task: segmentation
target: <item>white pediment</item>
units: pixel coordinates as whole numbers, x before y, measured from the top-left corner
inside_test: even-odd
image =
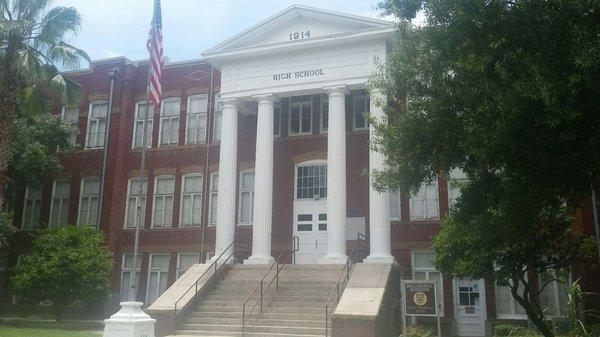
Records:
[[[216,54],[233,50],[256,47],[299,42],[338,36],[392,27],[393,23],[387,21],[325,10],[305,6],[295,5],[283,11],[278,13],[243,32],[208,50],[204,54]]]

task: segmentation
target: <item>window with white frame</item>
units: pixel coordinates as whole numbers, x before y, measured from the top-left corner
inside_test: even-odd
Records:
[[[88,122],[86,142],[86,148],[91,149],[104,147],[106,130],[107,119],[108,103],[105,101],[99,101],[97,102],[91,102],[89,106],[88,117]]]
[[[160,175],[155,178],[153,210],[153,216],[152,227],[172,227],[173,210],[174,188],[175,177],[172,175]]]
[[[368,124],[367,115],[369,112],[369,98],[367,94],[363,91],[362,91],[353,95],[353,105],[352,103],[353,111],[353,126],[354,130],[361,130],[368,129],[369,125]]]
[[[170,254],[150,254],[148,266],[148,281],[146,299],[146,304],[152,304],[166,289],[169,267],[169,262]]]
[[[144,228],[145,213],[146,207],[147,185],[147,179],[144,179],[141,187],[142,189],[140,197],[140,181],[139,177],[135,178],[130,178],[128,182],[127,192],[126,211],[126,216],[124,226],[126,228],[135,228],[138,221],[141,221],[140,228]],[[138,199],[140,203],[140,213],[138,218]]]
[[[280,136],[281,132],[281,106],[280,102],[275,102],[274,105],[274,136]]]
[[[311,134],[312,130],[312,97],[309,95],[305,96],[291,97],[289,105],[289,135],[298,135]]]
[[[121,280],[120,299],[122,301],[128,301],[131,288],[131,277],[133,270],[133,254],[122,254]],[[139,281],[141,269],[142,259],[142,255],[138,254],[136,261],[136,265],[134,279],[134,285],[137,286],[139,285]]]
[[[178,255],[177,266],[176,277],[177,279],[182,275],[194,264],[199,263],[199,253],[179,253]]]
[[[253,219],[254,185],[254,171],[249,170],[240,172],[239,204],[239,217],[238,224],[252,224]]]
[[[388,191],[389,199],[389,209],[390,219],[393,220],[400,220],[401,216],[401,198],[400,191],[398,190]]]
[[[219,172],[213,172],[210,176],[210,188],[209,192],[210,196],[209,203],[209,222],[208,220],[210,226],[215,226],[217,222],[217,218],[218,196],[218,188]]]
[[[202,209],[202,201],[203,179],[202,175],[198,173],[189,173],[182,176],[181,201],[180,223],[180,227],[193,227],[201,225]]]
[[[329,103],[328,96],[326,95],[322,95],[321,100],[321,104],[320,125],[320,129],[321,133],[326,133],[328,129],[328,123],[329,107]]]
[[[449,208],[452,209],[456,203],[461,194],[461,186],[466,182],[467,178],[466,174],[459,168],[455,168],[450,171],[449,175],[448,184],[448,200]]]
[[[205,143],[206,139],[206,127],[208,104],[208,95],[202,94],[198,95],[188,96],[186,126],[186,144],[198,144]]]
[[[39,227],[40,223],[41,207],[42,189],[38,187],[31,187],[27,186],[25,193],[25,199],[23,212],[22,227],[24,229],[28,229],[35,228]]]
[[[147,124],[146,131],[146,147],[150,148],[152,144],[153,114],[154,116],[154,106],[150,103],[146,106],[146,101],[141,101],[136,103],[135,113],[134,118],[134,123],[133,138],[132,149],[141,148],[143,144],[143,134],[144,126],[145,120]],[[147,114],[147,119],[145,119],[145,114]]]
[[[215,107],[213,125],[213,142],[218,142],[221,140],[222,120],[222,116],[223,106],[222,102],[219,98],[219,94],[215,94]]]
[[[416,195],[410,197],[410,219],[413,220],[439,219],[439,207],[438,184],[437,180],[424,183]]]
[[[304,199],[327,198],[327,165],[319,163],[317,164],[305,164],[297,166],[296,171],[296,199]]]
[[[50,217],[49,226],[62,226],[67,225],[68,219],[69,204],[70,190],[70,182],[67,180],[55,180],[53,183],[52,198],[51,202]]]
[[[173,146],[178,144],[179,134],[179,125],[180,105],[181,101],[180,98],[169,98],[162,101],[160,115],[160,146]]]
[[[556,272],[552,270],[542,274],[538,277],[540,287],[545,286],[540,296],[540,305],[545,312],[547,317],[566,317],[566,308],[568,300],[568,289],[571,283],[569,275],[563,271]]]
[[[440,308],[440,315],[444,317],[443,282],[443,277],[441,273],[435,269],[434,264],[436,257],[435,253],[432,251],[412,251],[411,260],[413,279],[417,280],[438,281],[439,286],[436,289],[436,295],[438,298],[438,303],[442,304]]]
[[[71,129],[69,136],[69,143],[75,146],[78,132],[78,127],[79,107],[73,107],[63,106],[62,110],[61,117],[64,122],[68,123]]]
[[[496,306],[497,318],[502,319],[526,319],[526,315],[525,311],[521,305],[514,299],[508,286],[501,286],[495,283],[495,298]],[[520,282],[519,289],[523,290],[524,285]]]
[[[77,223],[80,225],[89,225],[97,227],[98,210],[99,204],[100,183],[100,179],[96,177],[89,177],[81,180],[78,220]]]

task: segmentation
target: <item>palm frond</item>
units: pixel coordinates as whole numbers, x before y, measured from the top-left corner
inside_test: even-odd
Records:
[[[65,105],[76,104],[81,101],[82,95],[82,89],[80,85],[62,74],[61,72],[56,72],[54,76],[50,79],[49,83],[49,87],[52,91],[54,93],[54,97],[58,98]]]
[[[13,9],[12,11],[13,15],[16,15],[16,19],[20,21],[26,21],[35,22],[40,15],[50,4],[53,0],[13,0]]]
[[[37,51],[32,48],[26,48],[18,51],[16,60],[13,66],[14,70],[19,74],[19,76],[25,79],[31,79],[36,77],[43,62],[40,58],[40,56]]]
[[[6,20],[10,20],[12,16],[10,5],[10,0],[1,0],[0,3],[0,12],[2,13],[2,17]]]
[[[59,42],[49,48],[47,57],[55,64],[60,63],[64,69],[74,69],[79,68],[81,59],[90,61],[89,56],[84,51],[64,42]]]
[[[80,28],[81,22],[81,18],[77,10],[72,7],[64,7],[60,6],[50,9],[42,19],[39,24],[40,29],[38,34],[34,39],[38,39],[50,44],[55,44],[68,36],[76,33]]]

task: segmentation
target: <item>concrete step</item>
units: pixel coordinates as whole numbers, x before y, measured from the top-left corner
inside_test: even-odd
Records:
[[[324,312],[324,306],[322,307],[311,308],[307,307],[263,307],[263,313],[277,313],[300,314],[310,314]],[[236,307],[216,306],[201,306],[196,309],[195,312],[200,313],[209,312],[213,313],[218,312],[222,312],[235,313],[241,316],[242,310],[242,305]],[[254,311],[255,312],[259,312],[258,306]]]
[[[263,306],[272,307],[284,307],[313,308],[317,308],[324,307],[326,303],[327,299],[326,298],[318,301],[282,301],[276,300],[268,302],[269,301],[263,301]],[[225,307],[241,307],[244,302],[243,300],[205,300],[201,302],[201,306],[207,306],[216,307],[220,306]]]
[[[291,313],[281,312],[265,312],[261,314],[258,312],[253,312],[251,316],[252,319],[263,319],[300,320],[304,321],[309,320],[324,320],[324,309],[322,309],[317,313],[303,313],[295,312]],[[237,312],[208,312],[210,311],[202,312],[194,311],[189,314],[188,318],[220,318],[237,319],[241,319],[241,311]]]
[[[291,294],[293,295],[279,293],[274,291],[266,294],[263,298],[263,300],[270,301],[281,301],[290,302],[294,301],[303,302],[320,302],[324,300],[327,300],[328,294],[320,296],[315,296],[296,294]],[[233,295],[211,294],[205,297],[205,301],[243,301],[247,299],[247,294]],[[259,299],[259,295],[257,294],[250,297],[250,301],[255,301]]]
[[[325,321],[321,320],[282,319],[270,319],[264,318],[259,315],[254,315],[246,320],[246,325],[271,326],[300,327],[315,327],[317,328],[324,327]],[[241,317],[231,318],[201,318],[189,317],[185,323],[188,324],[208,324],[231,325],[236,325],[241,323]],[[324,319],[323,315],[320,319]]]
[[[177,335],[166,336],[169,337],[219,337],[223,336],[234,337],[242,336],[242,332],[227,332],[205,331],[193,331],[193,334],[185,334],[185,331],[178,331]],[[322,337],[325,335],[313,335],[299,334],[277,333],[264,333],[246,332],[244,337]]]
[[[299,327],[256,325],[246,325],[245,331],[249,332],[268,333],[283,333],[300,334],[319,335],[325,333],[325,327]],[[242,332],[242,324],[231,325],[218,324],[183,324],[178,332],[208,331],[229,332]]]

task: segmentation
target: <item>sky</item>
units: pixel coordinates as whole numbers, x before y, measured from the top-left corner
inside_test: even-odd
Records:
[[[163,34],[165,56],[172,62],[202,58],[202,52],[292,5],[299,4],[376,18],[380,16],[375,7],[379,0],[162,0]],[[78,10],[82,18],[81,29],[77,35],[69,38],[69,42],[86,51],[93,60],[123,56],[135,61],[148,57],[145,45],[152,15],[153,0],[55,0],[53,5],[72,6]]]

